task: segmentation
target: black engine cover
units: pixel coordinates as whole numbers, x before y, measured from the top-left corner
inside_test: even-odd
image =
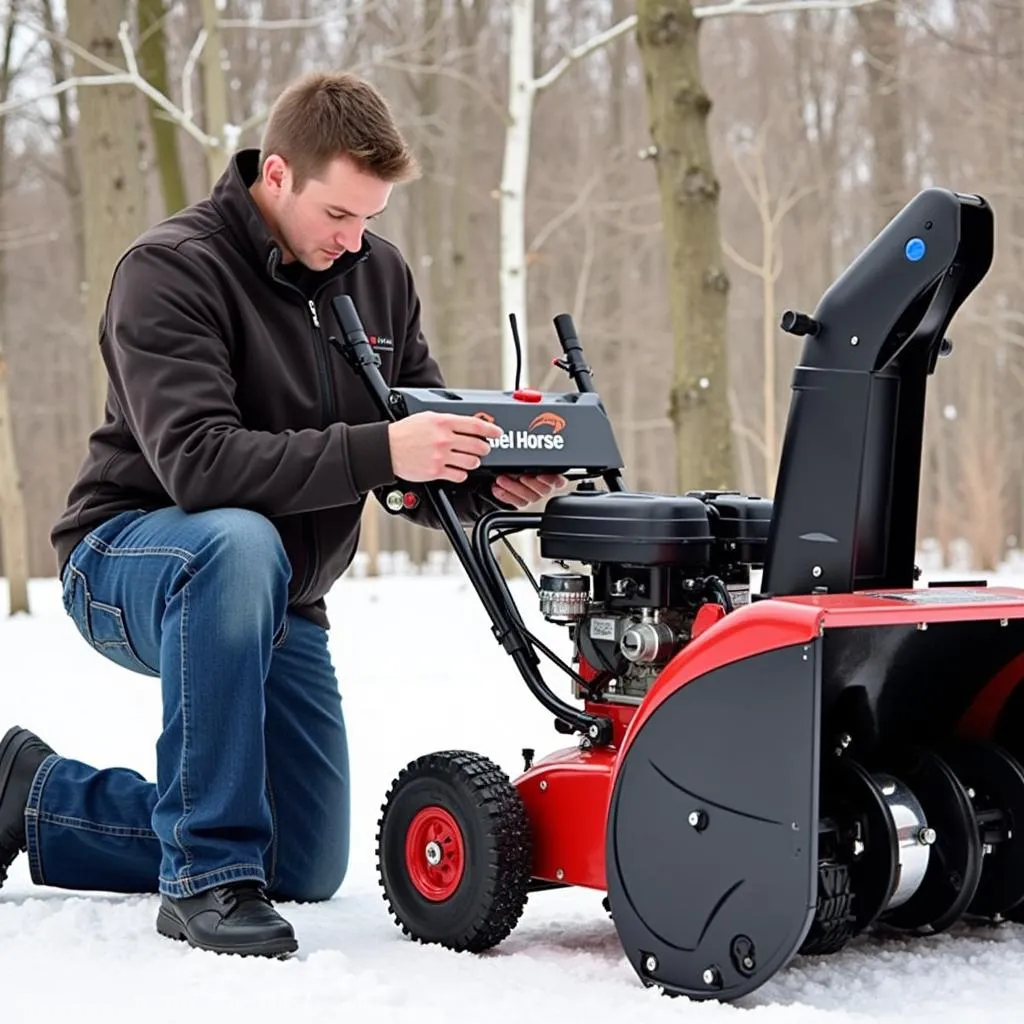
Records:
[[[745,496],[733,491],[723,492],[687,492],[692,496],[699,497],[707,503],[712,530],[717,539],[716,564],[739,564],[762,565],[764,560],[771,524],[773,509],[772,501],[756,495]]]
[[[554,497],[546,505],[539,531],[541,556],[545,558],[571,560],[594,564],[607,562],[645,566],[672,566],[699,569],[710,564],[713,541],[707,506],[698,497],[626,492],[583,491]]]

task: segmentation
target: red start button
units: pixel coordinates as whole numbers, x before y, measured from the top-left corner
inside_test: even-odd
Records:
[[[542,393],[538,391],[530,389],[519,389],[513,392],[513,398],[519,401],[536,403],[542,400]]]

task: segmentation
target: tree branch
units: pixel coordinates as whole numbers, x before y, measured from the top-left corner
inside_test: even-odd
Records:
[[[878,2],[878,0],[772,0],[772,2],[758,3],[754,0],[727,0],[727,2],[693,8],[693,15],[697,18],[705,18],[732,14],[753,15],[765,15],[817,10],[843,10],[867,6]]]
[[[118,34],[126,64],[126,70],[96,75],[77,76],[66,79],[35,95],[0,103],[0,115],[35,103],[42,99],[54,97],[70,89],[89,86],[99,86],[130,85],[139,90],[168,115],[170,119],[204,147],[210,147],[218,144],[218,140],[209,136],[198,127],[190,114],[180,108],[161,92],[153,87],[139,72],[136,57],[129,38],[129,24],[122,21]]]
[[[776,0],[766,3],[756,4],[754,0],[727,0],[727,2],[694,8],[692,13],[697,19],[732,14],[765,15],[810,10],[839,10],[867,6],[879,0]],[[599,33],[572,49],[545,73],[534,80],[531,88],[536,95],[553,84],[575,63],[630,31],[637,25],[637,15],[630,15],[611,27]]]
[[[536,78],[532,84],[532,89],[535,95],[551,85],[561,77],[573,64],[616,39],[633,28],[637,20],[636,15],[631,15],[610,28],[593,36],[567,53],[544,74]]]

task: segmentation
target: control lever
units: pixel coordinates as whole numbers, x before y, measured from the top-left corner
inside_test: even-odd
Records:
[[[554,359],[552,363],[567,372],[576,385],[579,393],[596,393],[591,374],[591,370],[584,358],[582,348],[571,314],[565,313],[556,316],[553,321],[557,336],[565,354],[565,359]],[[602,476],[610,491],[626,491],[626,485],[623,475],[619,469],[605,471]]]
[[[351,297],[344,293],[332,299],[332,307],[342,331],[344,342],[339,342],[335,336],[328,336],[328,342],[338,350],[358,375],[362,377],[383,416],[393,422],[403,417],[402,399],[390,389],[379,370],[380,359],[370,344]]]
[[[596,390],[593,384],[590,367],[586,364],[573,320],[570,314],[558,314],[553,321],[557,336],[565,354],[565,359],[553,359],[553,364],[564,370],[572,379],[581,393],[592,393]]]

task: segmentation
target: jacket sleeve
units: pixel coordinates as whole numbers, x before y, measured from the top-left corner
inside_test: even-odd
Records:
[[[410,268],[405,264],[408,315],[400,364],[396,371],[392,387],[445,387],[446,382],[436,360],[431,353],[421,325],[421,305]],[[491,492],[492,478],[471,478],[462,484],[446,484],[446,490],[463,525],[471,525],[484,514],[495,509],[509,510],[513,507],[498,500]],[[421,503],[415,510],[403,510],[402,515],[422,526],[439,529],[440,525],[429,503]],[[388,486],[376,489],[376,496],[383,505]]]
[[[356,503],[373,488],[393,480],[386,422],[352,426],[336,423],[325,429],[305,429],[278,433],[244,428],[234,397],[227,314],[211,297],[211,282],[201,268],[173,247],[150,244],[129,251],[115,270],[101,332],[101,350],[109,377],[112,398],[120,405],[132,433],[159,482],[176,505],[189,512],[224,506],[245,507],[273,517]]]

